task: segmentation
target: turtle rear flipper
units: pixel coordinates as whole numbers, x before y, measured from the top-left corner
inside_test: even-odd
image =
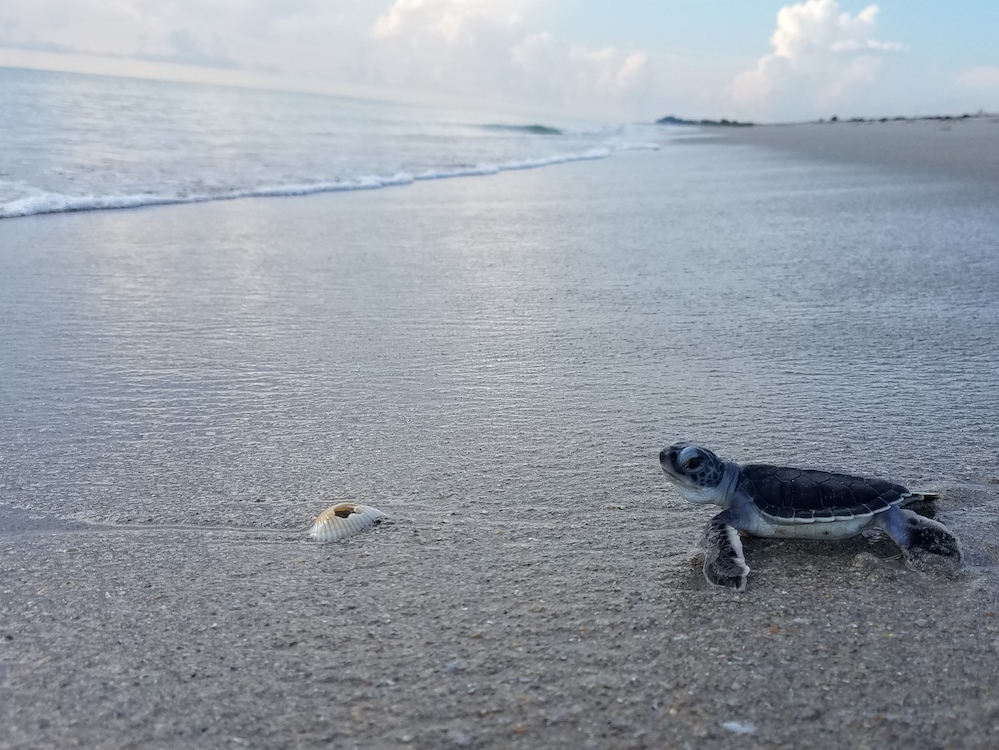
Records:
[[[725,511],[711,520],[705,530],[702,540],[702,544],[705,550],[704,573],[706,580],[711,584],[718,587],[740,591],[745,589],[747,577],[750,571],[745,561],[741,541],[737,530],[729,523]]]
[[[911,510],[923,517],[933,519],[936,514],[936,502],[941,499],[941,495],[934,493],[912,493],[903,499],[899,506]]]
[[[925,572],[932,568],[942,567],[946,573],[959,573],[963,566],[963,554],[960,543],[954,534],[939,522],[922,516],[910,510],[897,508],[885,515],[880,527],[903,549],[907,566],[918,571]]]

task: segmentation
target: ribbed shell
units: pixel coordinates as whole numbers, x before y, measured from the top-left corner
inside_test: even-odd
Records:
[[[373,507],[350,502],[340,502],[322,512],[317,518],[309,532],[310,536],[321,542],[340,541],[356,534],[376,524],[386,517],[385,513]]]

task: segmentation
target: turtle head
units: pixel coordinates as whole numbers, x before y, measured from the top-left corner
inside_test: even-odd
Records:
[[[659,457],[661,467],[668,480],[675,484],[680,493],[689,501],[697,503],[706,503],[725,504],[728,487],[726,465],[718,456],[709,450],[689,442],[679,442],[661,451]]]

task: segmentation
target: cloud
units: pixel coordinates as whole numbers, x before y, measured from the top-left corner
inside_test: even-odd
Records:
[[[179,28],[169,32],[166,37],[166,42],[169,52],[162,54],[136,53],[135,57],[148,60],[214,68],[233,68],[240,67],[238,63],[229,57],[218,35],[213,36],[209,43],[205,44],[192,32],[184,28]]]
[[[36,48],[42,45],[80,53],[133,57],[211,66],[223,66],[267,64],[296,57],[288,51],[297,49],[281,38],[283,25],[307,18],[297,33],[298,44],[316,45],[322,41],[316,32],[325,33],[339,13],[320,0],[119,0],[0,0],[0,44],[11,47]],[[275,40],[284,44],[280,49],[273,46]],[[314,30],[310,39],[303,29]]]
[[[960,87],[974,90],[999,93],[999,67],[993,66],[985,66],[968,69],[957,76],[957,82]]]
[[[521,103],[578,107],[592,112],[611,107],[626,109],[644,98],[651,83],[651,69],[644,53],[612,48],[591,49],[571,44],[548,32],[529,29],[524,19],[531,4],[526,0],[398,0],[375,21],[370,33],[369,70],[375,82],[390,86],[411,86],[449,94],[487,98],[497,104]]]
[[[806,0],[800,3],[783,7],[777,14],[777,27],[770,39],[773,51],[760,59],[755,69],[741,73],[730,86],[730,94],[735,102],[747,111],[765,112],[784,111],[796,106],[800,113],[822,111],[842,100],[852,90],[875,83],[884,54],[902,49],[900,44],[876,40],[874,36],[879,8],[872,4],[855,15],[840,12],[836,0]]]
[[[593,48],[575,45],[533,23],[550,0],[354,0],[348,3],[325,0],[0,0],[0,46],[102,55],[219,68],[240,68],[404,92],[409,95],[419,92],[485,100],[491,104],[522,109],[537,107],[620,115],[644,102],[651,89],[652,67],[647,56],[636,49],[605,46]]]

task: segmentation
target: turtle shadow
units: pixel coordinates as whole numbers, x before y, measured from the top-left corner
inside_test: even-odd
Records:
[[[743,536],[742,540],[746,561],[751,570],[746,590],[768,590],[785,585],[803,589],[828,588],[831,581],[839,581],[844,584],[864,582],[883,583],[905,579],[913,573],[906,568],[901,550],[884,535],[873,538],[859,537],[835,541],[796,539],[778,539]],[[705,554],[700,549],[690,553],[688,571],[680,583],[681,588],[692,591],[718,590],[705,581],[702,569]]]
[[[754,537],[742,537],[742,543],[747,560],[751,559],[759,565],[785,565],[791,562],[805,561],[810,560],[831,566],[843,564],[849,566],[858,555],[864,554],[872,556],[884,563],[897,563],[899,567],[903,567],[903,555],[900,549],[883,534],[873,535],[840,540],[781,539]]]
[[[870,531],[859,537],[837,541],[747,538],[742,539],[746,558],[757,580],[779,577],[796,584],[822,586],[835,579],[856,584],[878,583],[882,584],[890,582],[917,586],[942,584],[947,585],[961,580],[968,581],[979,576],[981,569],[965,560],[964,565],[955,567],[952,560],[931,555],[915,564],[883,533]]]

